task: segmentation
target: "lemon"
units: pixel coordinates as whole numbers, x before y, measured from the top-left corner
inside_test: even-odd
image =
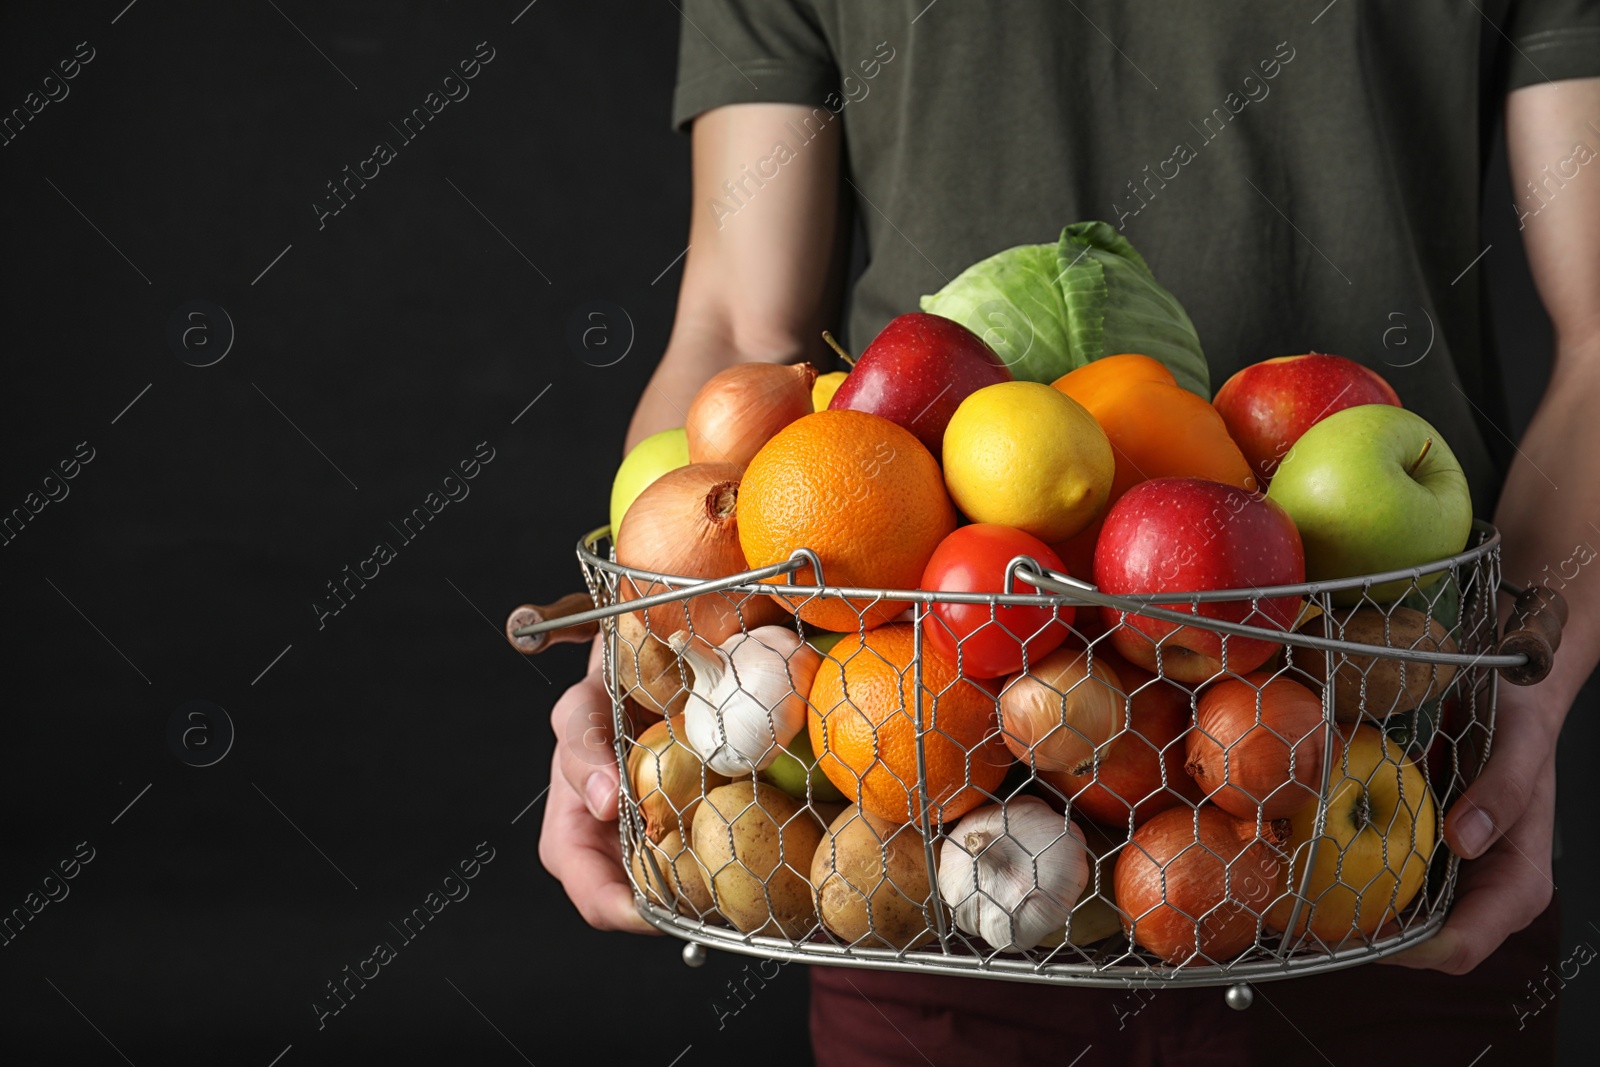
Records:
[[[813,412],[827,409],[834,395],[847,376],[847,372],[841,371],[836,371],[820,375],[816,379],[812,387],[812,396]]]
[[[958,407],[945,430],[942,453],[946,486],[957,507],[974,522],[998,523],[1018,528],[1047,542],[1061,542],[1087,527],[1106,506],[1114,472],[1114,456],[1109,440],[1093,416],[1083,406],[1049,385],[1015,380],[991,385],[969,394]]]

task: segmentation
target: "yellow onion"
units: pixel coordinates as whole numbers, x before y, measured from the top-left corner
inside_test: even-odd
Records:
[[[687,742],[683,715],[655,723],[639,735],[627,759],[630,788],[645,821],[646,836],[650,842],[662,842],[669,833],[682,833],[690,826],[695,811],[706,792],[727,783],[728,779],[708,769]]]
[[[786,425],[813,411],[811,391],[817,371],[810,363],[787,365],[755,362],[736,364],[716,374],[699,390],[688,410],[685,426],[690,463],[719,462],[746,467],[759,449]]]
[[[679,658],[662,639],[649,633],[636,613],[625,613],[618,618],[618,647],[617,670],[620,685],[624,693],[634,699],[644,710],[659,716],[674,716],[683,710],[689,696],[689,687],[684,684]]]
[[[1039,661],[1028,673],[1011,676],[1000,697],[1000,714],[1004,741],[1015,757],[1039,771],[1081,774],[1093,768],[1096,749],[1108,742],[1123,729],[1127,708],[1120,679],[1104,660],[1095,656],[1092,665],[1083,649],[1061,648]]]
[[[747,570],[738,535],[736,507],[741,468],[729,463],[696,463],[665,473],[640,493],[626,513],[616,545],[617,562],[625,566],[675,577],[716,579]],[[638,613],[655,637],[663,640],[679,630],[687,630],[710,645],[718,645],[740,630],[777,622],[787,616],[774,600],[763,594],[711,593],[662,604]],[[619,594],[625,601],[668,591],[667,585],[624,576],[619,581]]]

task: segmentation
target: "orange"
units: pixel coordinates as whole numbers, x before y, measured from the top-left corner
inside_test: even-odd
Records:
[[[1106,512],[1134,484],[1160,477],[1198,477],[1256,491],[1257,484],[1247,459],[1229,435],[1220,414],[1207,400],[1180,387],[1168,367],[1153,358],[1138,354],[1118,354],[1098,359],[1057,379],[1052,385],[1079,403],[1093,415],[1112,444],[1115,471],[1106,508],[1095,522],[1069,540],[1052,545],[1073,575],[1091,576],[1093,551]]]
[[[840,791],[870,814],[899,824],[918,820],[920,807],[916,745],[916,672],[913,666],[914,624],[895,623],[841,639],[821,664],[810,694],[809,736],[821,770]],[[953,667],[933,655],[923,655],[921,708],[925,729],[924,743],[931,822],[950,821],[991,799],[1012,761],[999,730],[994,691],[959,676]]]
[[[787,560],[797,548],[809,548],[817,554],[828,586],[858,588],[916,589],[933,550],[956,526],[957,518],[936,460],[913,434],[885,418],[853,410],[824,410],[798,418],[769,440],[752,459],[740,483],[737,506],[739,537],[748,567],[757,568]],[[903,611],[908,604],[898,601],[780,596],[775,599],[808,623],[827,630],[848,632],[878,626]],[[778,583],[803,585],[817,582],[809,564]]]

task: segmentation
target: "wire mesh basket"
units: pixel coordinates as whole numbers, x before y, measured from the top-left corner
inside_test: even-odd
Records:
[[[1549,589],[1519,590],[1504,638],[1498,624],[1499,534],[1480,521],[1465,552],[1427,566],[1336,581],[1256,589],[1116,597],[1022,556],[1010,561],[1003,594],[831,588],[815,554],[707,582],[618,566],[599,528],[577,546],[590,594],[511,613],[506,634],[524,652],[600,633],[620,777],[619,837],[641,915],[658,929],[698,945],[784,960],[1076,985],[1228,985],[1235,1007],[1249,1003],[1248,982],[1329,971],[1387,956],[1432,935],[1448,913],[1460,863],[1443,842],[1443,816],[1490,755],[1498,677],[1529,685],[1548,673],[1566,607]],[[893,602],[902,613],[885,625],[822,635],[796,614],[815,599],[847,604],[857,619],[876,621]],[[1009,647],[1021,669],[991,678],[993,652]],[[806,568],[816,585],[785,584]]]

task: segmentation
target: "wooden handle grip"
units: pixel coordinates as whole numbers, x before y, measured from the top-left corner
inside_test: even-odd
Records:
[[[1561,642],[1562,628],[1568,617],[1568,606],[1560,594],[1545,586],[1531,586],[1517,597],[1498,650],[1501,655],[1524,654],[1528,662],[1522,666],[1501,668],[1502,676],[1511,683],[1524,686],[1535,684],[1547,676],[1553,664],[1553,657]]]
[[[506,637],[513,647],[527,655],[537,654],[556,644],[585,642],[594,638],[599,630],[599,622],[591,621],[534,635],[518,636],[515,630],[552,619],[557,619],[592,609],[594,605],[588,593],[571,593],[548,605],[522,605],[513,610],[508,617],[505,626]]]

